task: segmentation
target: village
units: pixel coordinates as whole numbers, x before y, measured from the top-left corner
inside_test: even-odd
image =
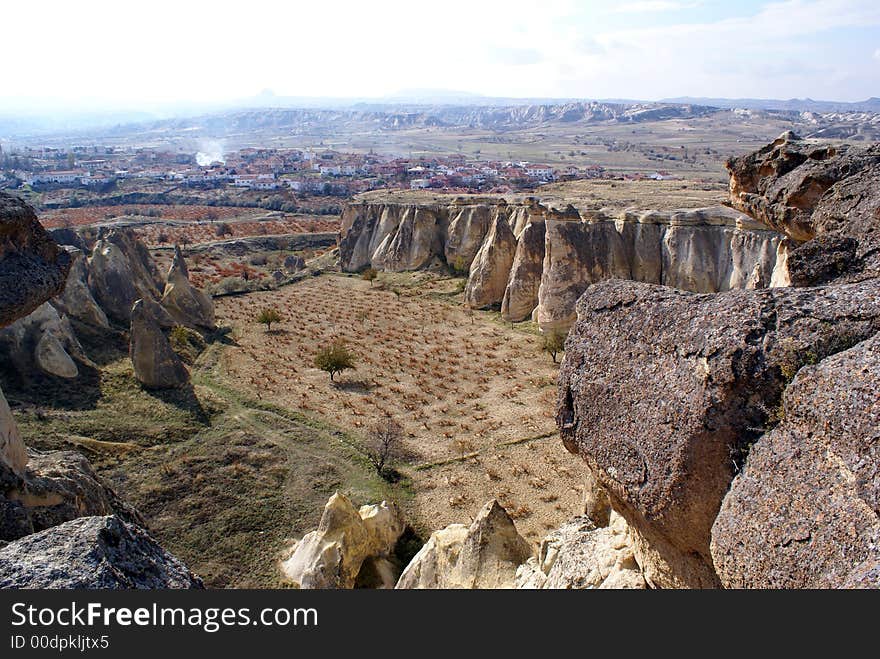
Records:
[[[76,146],[69,149],[28,147],[9,153],[0,152],[0,188],[30,188],[36,191],[63,188],[80,188],[101,192],[108,192],[122,182],[168,185],[206,189],[228,188],[265,191],[287,191],[298,194],[344,197],[376,189],[427,189],[457,193],[478,192],[503,193],[532,190],[543,184],[565,180],[591,179],[664,180],[673,178],[667,171],[615,173],[597,164],[582,167],[570,166],[560,169],[545,164],[521,161],[484,161],[458,154],[430,157],[400,157],[311,149],[245,148],[210,159],[202,153],[190,153],[135,147]]]

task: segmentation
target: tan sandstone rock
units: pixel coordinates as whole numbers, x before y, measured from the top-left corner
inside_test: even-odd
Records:
[[[505,212],[499,209],[495,214],[488,232],[472,263],[464,294],[466,304],[473,308],[479,309],[501,304],[507,287],[510,270],[513,263],[517,245],[516,240],[509,226]]]
[[[307,534],[293,548],[290,556],[282,562],[281,569],[285,578],[296,587],[304,589],[349,589],[354,587],[365,563],[369,560],[369,569],[377,574],[386,586],[394,580],[387,573],[391,569],[388,562],[378,559],[387,559],[393,552],[396,543],[405,529],[397,508],[384,502],[379,504],[362,506],[359,511],[344,495],[337,492],[329,500],[325,507],[318,529]]]
[[[182,387],[189,382],[189,373],[181,360],[174,352],[167,337],[162,332],[157,315],[161,307],[156,303],[149,300],[138,300],[133,306],[131,313],[130,348],[130,355],[136,378],[147,388],[165,389]]]
[[[214,330],[216,325],[213,301],[210,297],[197,289],[191,284],[185,260],[179,246],[175,246],[174,256],[169,270],[161,304],[179,324],[193,329]]]
[[[66,316],[76,319],[90,326],[102,329],[109,329],[110,325],[104,310],[100,307],[94,298],[88,283],[88,264],[85,255],[81,250],[73,248],[67,248],[72,258],[72,265],[63,293],[52,300],[52,305]]]
[[[612,513],[608,527],[599,528],[587,517],[578,518],[554,531],[542,541],[538,556],[529,559],[517,572],[517,587],[531,589],[645,589],[646,584],[636,560],[626,521],[618,514]]]
[[[405,569],[396,585],[397,589],[485,589],[514,588],[517,568],[532,556],[531,546],[517,531],[512,519],[496,500],[486,504],[469,527],[458,524],[454,524],[434,533]]]
[[[96,299],[109,318],[122,325],[129,325],[131,318],[132,306],[137,299],[159,300],[162,282],[145,246],[131,231],[114,229],[96,242],[89,260],[89,282]]]
[[[0,389],[0,462],[4,463],[16,473],[21,474],[27,465],[28,459],[27,450],[22,440],[8,404]]]

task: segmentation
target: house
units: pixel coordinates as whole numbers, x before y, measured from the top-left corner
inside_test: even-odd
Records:
[[[546,181],[552,180],[555,178],[553,169],[547,165],[531,164],[526,164],[525,169],[526,173],[529,177]]]
[[[422,179],[413,179],[410,183],[410,189],[416,190],[419,189],[425,189],[430,187],[431,181],[428,179],[420,178]]]

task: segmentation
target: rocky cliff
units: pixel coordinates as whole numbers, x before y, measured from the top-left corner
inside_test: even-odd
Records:
[[[344,271],[355,272],[368,267],[395,272],[441,266],[469,274],[464,301],[474,308],[500,307],[505,319],[516,322],[534,317],[543,328],[566,328],[574,322],[576,301],[592,283],[614,278],[660,284],[694,292],[708,293],[740,288],[763,288],[789,284],[786,263],[790,241],[782,234],[737,211],[720,207],[671,212],[642,212],[580,211],[576,208],[548,209],[532,198],[508,204],[503,198],[457,198],[444,203],[426,197],[425,203],[397,203],[355,202],[343,211],[340,241],[340,265]]]
[[[696,294],[634,281],[605,281],[592,285],[577,302],[577,321],[567,342],[559,380],[557,420],[565,447],[583,458],[592,475],[633,531],[635,555],[649,585],[660,587],[878,587],[880,513],[877,396],[877,338],[880,327],[880,285],[875,264],[880,190],[875,183],[880,154],[875,148],[861,150],[802,141],[787,134],[760,152],[731,162],[731,203],[793,239],[788,261],[795,287]]]

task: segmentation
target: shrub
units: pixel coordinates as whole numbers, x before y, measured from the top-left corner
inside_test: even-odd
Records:
[[[378,271],[371,267],[363,271],[362,275],[362,279],[370,282],[371,287],[373,282],[378,276]]]
[[[552,357],[553,363],[557,363],[557,357],[558,353],[563,352],[566,338],[566,334],[558,330],[553,330],[544,335],[542,342],[542,350],[549,353]]]
[[[220,238],[233,235],[233,232],[229,224],[225,223],[218,223],[215,230],[216,237]]]
[[[267,332],[271,330],[272,323],[277,323],[282,321],[282,317],[276,308],[265,308],[258,313],[256,321],[267,326]]]
[[[314,365],[318,368],[328,373],[332,382],[336,374],[355,367],[355,357],[343,342],[334,342],[333,344],[320,350],[317,354],[314,361]]]

